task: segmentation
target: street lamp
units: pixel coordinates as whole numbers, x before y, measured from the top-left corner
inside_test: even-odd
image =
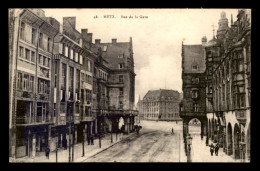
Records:
[[[56,146],[56,164],[58,161],[58,133],[56,129],[55,128],[55,132]]]
[[[191,150],[192,140],[192,136],[191,138],[190,134],[188,134],[187,139],[187,143],[188,147],[186,148],[188,148],[187,152],[188,152],[187,158],[187,162],[191,162]]]
[[[241,141],[239,145],[240,145],[240,152],[241,162],[244,162],[245,160],[245,149],[246,143]]]

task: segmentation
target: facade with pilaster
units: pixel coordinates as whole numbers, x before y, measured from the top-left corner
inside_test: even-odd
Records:
[[[10,114],[10,136],[9,140],[11,149],[10,150],[9,156],[13,158],[27,156],[32,157],[36,156],[38,152],[43,152],[50,143],[51,125],[53,125],[55,121],[55,117],[53,115],[53,111],[51,98],[52,90],[50,86],[52,83],[51,77],[52,71],[52,63],[54,38],[59,31],[59,23],[53,18],[45,17],[44,11],[40,9],[10,9],[9,23],[11,26],[10,34],[12,37],[12,41],[9,45],[12,52],[9,57],[11,70],[10,75],[10,85],[9,100],[10,106],[9,110]]]
[[[251,10],[238,10],[237,19],[234,23],[231,15],[231,24],[229,28],[228,23],[225,12],[222,12],[219,22],[219,27],[217,33],[217,39],[214,37],[206,46],[207,81],[207,99],[208,101],[207,106],[208,130],[207,136],[215,142],[219,142],[220,145],[225,153],[236,159],[241,159],[241,161],[250,161],[250,144],[251,140],[250,133],[251,98]]]

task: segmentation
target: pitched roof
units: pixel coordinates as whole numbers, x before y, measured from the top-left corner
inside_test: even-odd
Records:
[[[203,46],[201,45],[183,45],[183,52],[182,57],[183,69],[184,73],[202,73],[205,71],[206,67],[205,62],[206,62],[205,60]],[[192,66],[194,65],[196,65],[198,66],[198,70],[192,70]]]
[[[153,99],[157,99],[157,100],[163,97],[164,98],[172,97],[174,98],[170,100],[175,100],[179,102],[180,100],[180,93],[178,91],[165,89],[161,89],[159,90],[149,90],[144,97],[144,101],[147,97],[149,100],[149,98]]]
[[[127,58],[130,57],[130,52],[131,46],[129,42],[118,42],[116,43],[108,43],[92,44],[91,51],[98,53],[98,48],[101,47],[102,51],[102,57],[108,61],[109,63],[110,68],[115,69],[117,69],[119,63],[124,63]],[[107,46],[106,50],[104,52],[104,46]],[[122,57],[124,58],[118,58],[118,56]]]

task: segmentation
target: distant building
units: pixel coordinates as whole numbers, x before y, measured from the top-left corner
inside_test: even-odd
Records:
[[[161,89],[159,90],[149,90],[142,100],[139,99],[137,106],[139,111],[140,117],[144,120],[153,120],[170,121],[181,120],[179,113],[180,94],[178,91],[172,90]]]

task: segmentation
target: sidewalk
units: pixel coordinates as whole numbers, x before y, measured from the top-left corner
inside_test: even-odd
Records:
[[[217,157],[214,152],[213,156],[211,156],[209,146],[206,146],[206,139],[205,135],[202,141],[200,135],[195,135],[193,134],[192,136],[193,140],[192,138],[191,156],[192,162],[240,162],[239,160],[235,160],[230,156],[229,156],[223,152],[223,148],[220,148]],[[209,144],[211,144],[213,142],[209,140]]]
[[[103,151],[124,139],[130,136],[132,136],[136,134],[135,132],[131,133],[127,134],[129,135],[118,134],[117,137],[117,142],[116,139],[116,135],[114,132],[113,137],[113,143],[111,143],[111,134],[107,134],[106,136],[102,138],[101,143],[101,149],[99,146],[99,139],[95,139],[94,141],[94,145],[87,145],[87,142],[85,142],[84,149],[85,154],[83,158],[82,155],[82,143],[75,144],[74,147],[74,161],[72,162],[81,162],[94,155]],[[54,151],[50,152],[49,159],[46,159],[45,152],[39,152],[35,158],[31,158],[25,157],[16,159],[15,163],[20,163],[39,162],[56,162],[56,153],[57,152]],[[69,150],[68,147],[66,151],[62,149],[58,150],[58,162],[66,162],[66,164],[69,160]],[[72,151],[71,149],[71,153],[72,155]]]

